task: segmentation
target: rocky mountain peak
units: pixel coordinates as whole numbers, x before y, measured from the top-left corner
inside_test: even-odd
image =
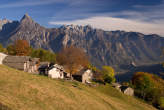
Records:
[[[23,32],[25,33],[26,31],[28,33],[32,31],[34,32],[35,31],[39,31],[40,33],[43,28],[42,26],[41,26],[37,23],[27,14],[25,14],[20,21],[19,24],[18,28]]]
[[[64,25],[59,28],[62,28],[66,30],[67,29],[79,29],[83,27],[81,26],[76,25],[70,24],[72,25]]]
[[[81,25],[76,25],[70,24],[72,25],[64,25],[60,27],[60,29],[64,29],[67,33],[68,30],[68,32],[81,33],[82,34],[83,33],[84,35],[85,32],[97,30],[98,29],[94,29],[92,26],[88,25],[83,26]]]
[[[88,56],[89,56],[90,60],[95,66],[100,67],[103,65],[109,65],[113,66],[119,70],[117,71],[122,71],[122,70],[119,65],[126,64],[130,65],[129,64],[133,67],[136,65],[141,65],[151,63],[149,64],[155,63],[160,61],[164,61],[160,56],[161,56],[161,47],[164,47],[164,37],[162,37],[155,35],[146,35],[139,33],[135,32],[115,31],[105,31],[100,29],[96,29],[92,27],[89,25],[84,26],[74,25],[64,25],[59,28],[48,29],[39,25],[39,24],[32,20],[32,18],[27,14],[25,14],[21,20],[20,22],[13,22],[3,26],[4,27],[0,33],[0,42],[3,44],[7,45],[15,41],[15,39],[26,39],[30,43],[32,47],[37,48],[42,48],[52,50],[56,52],[60,51],[63,47],[67,46],[72,45],[85,49]],[[133,62],[135,63],[130,63]]]
[[[34,23],[33,19],[26,13],[21,20],[20,23],[29,23],[27,24],[31,23]]]
[[[6,23],[11,23],[13,21],[7,20],[6,18],[1,20],[0,21],[0,31],[2,29],[3,25],[8,24]]]
[[[11,21],[6,19],[5,17],[4,19],[0,20],[0,22],[11,22]]]

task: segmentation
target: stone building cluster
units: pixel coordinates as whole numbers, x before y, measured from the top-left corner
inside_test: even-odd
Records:
[[[0,54],[0,64],[2,64],[10,67],[13,68],[26,72],[31,73],[43,75],[47,76],[53,79],[70,79],[71,77],[70,73],[66,72],[63,66],[57,64],[53,64],[48,62],[40,62],[39,58],[33,58],[29,56],[14,56],[8,55],[1,53]],[[91,70],[82,69],[76,74],[72,75],[73,79],[74,79],[83,83],[88,83],[92,80],[93,76],[93,74]]]
[[[33,58],[29,56],[14,56],[8,55],[1,53],[0,54],[0,64],[2,64],[10,67],[13,68],[26,72],[31,73],[43,75],[47,76],[53,79],[69,79],[73,78],[73,79],[81,82],[84,83],[90,84],[93,79],[94,79],[94,75],[92,71],[89,69],[85,69],[83,68],[79,70],[80,71],[75,74],[74,73],[71,77],[71,74],[67,72],[66,71],[63,66],[60,65],[47,62],[40,62],[39,58]],[[122,92],[127,95],[132,96],[134,95],[134,90],[131,88],[127,86],[124,86],[118,83],[113,83],[112,86],[121,92]]]

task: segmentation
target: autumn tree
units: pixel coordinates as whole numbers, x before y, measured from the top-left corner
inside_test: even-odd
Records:
[[[7,46],[7,51],[9,55],[13,55],[24,56],[30,55],[31,49],[29,43],[25,40],[17,40],[14,42],[15,43]]]
[[[163,101],[164,93],[164,80],[159,77],[159,76],[144,72],[136,72],[132,78],[132,83],[135,90],[135,95],[136,95],[141,98],[147,101],[157,107],[158,106],[163,107],[163,103],[164,99]]]
[[[73,47],[75,46],[69,46],[71,47],[66,47],[61,50],[58,54],[57,57],[57,61],[59,64],[64,66],[67,72],[69,72],[71,75],[71,77],[73,73],[74,74],[82,67],[87,67],[89,63],[88,64],[88,59],[84,51],[82,50],[84,49]]]
[[[135,73],[132,79],[132,84],[133,84],[136,91],[136,94],[140,97],[144,99],[145,99],[147,93],[151,91],[154,86],[154,83],[152,78],[150,74],[148,73],[142,72],[139,72]]]
[[[103,76],[104,82],[109,83],[115,82],[116,78],[115,80],[115,72],[113,68],[109,66],[103,66],[102,69]]]
[[[30,46],[28,42],[29,41],[23,40],[16,40],[14,44],[14,48],[15,48],[16,55],[21,56],[26,56],[30,54],[31,50]]]

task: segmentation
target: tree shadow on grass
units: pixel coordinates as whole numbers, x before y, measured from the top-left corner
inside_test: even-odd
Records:
[[[11,108],[7,107],[9,106],[3,105],[0,101],[0,110],[11,110]]]

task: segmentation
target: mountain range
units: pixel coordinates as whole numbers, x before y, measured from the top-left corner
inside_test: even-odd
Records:
[[[1,21],[0,19],[0,30],[2,30],[2,26],[5,24],[12,22],[11,21],[6,19],[2,19]]]
[[[164,37],[155,34],[149,35],[145,35],[141,33],[136,32],[114,31],[105,31],[101,29],[96,29],[88,25],[86,26],[68,25],[64,25],[59,28],[46,28],[42,26],[37,23],[26,13],[20,21],[10,21],[3,23],[0,20],[0,27],[3,27],[0,30],[0,42],[5,46],[13,42],[17,39],[24,39],[28,41],[32,47],[37,48],[42,48],[56,52],[60,51],[65,46],[73,45],[77,47],[81,47],[87,54],[89,56],[90,60],[95,66],[100,67],[104,65],[110,65],[116,68],[119,73],[124,69],[118,68],[124,64],[138,66],[148,64],[153,64],[158,63],[164,61],[164,60],[161,56],[162,49],[164,46]]]

